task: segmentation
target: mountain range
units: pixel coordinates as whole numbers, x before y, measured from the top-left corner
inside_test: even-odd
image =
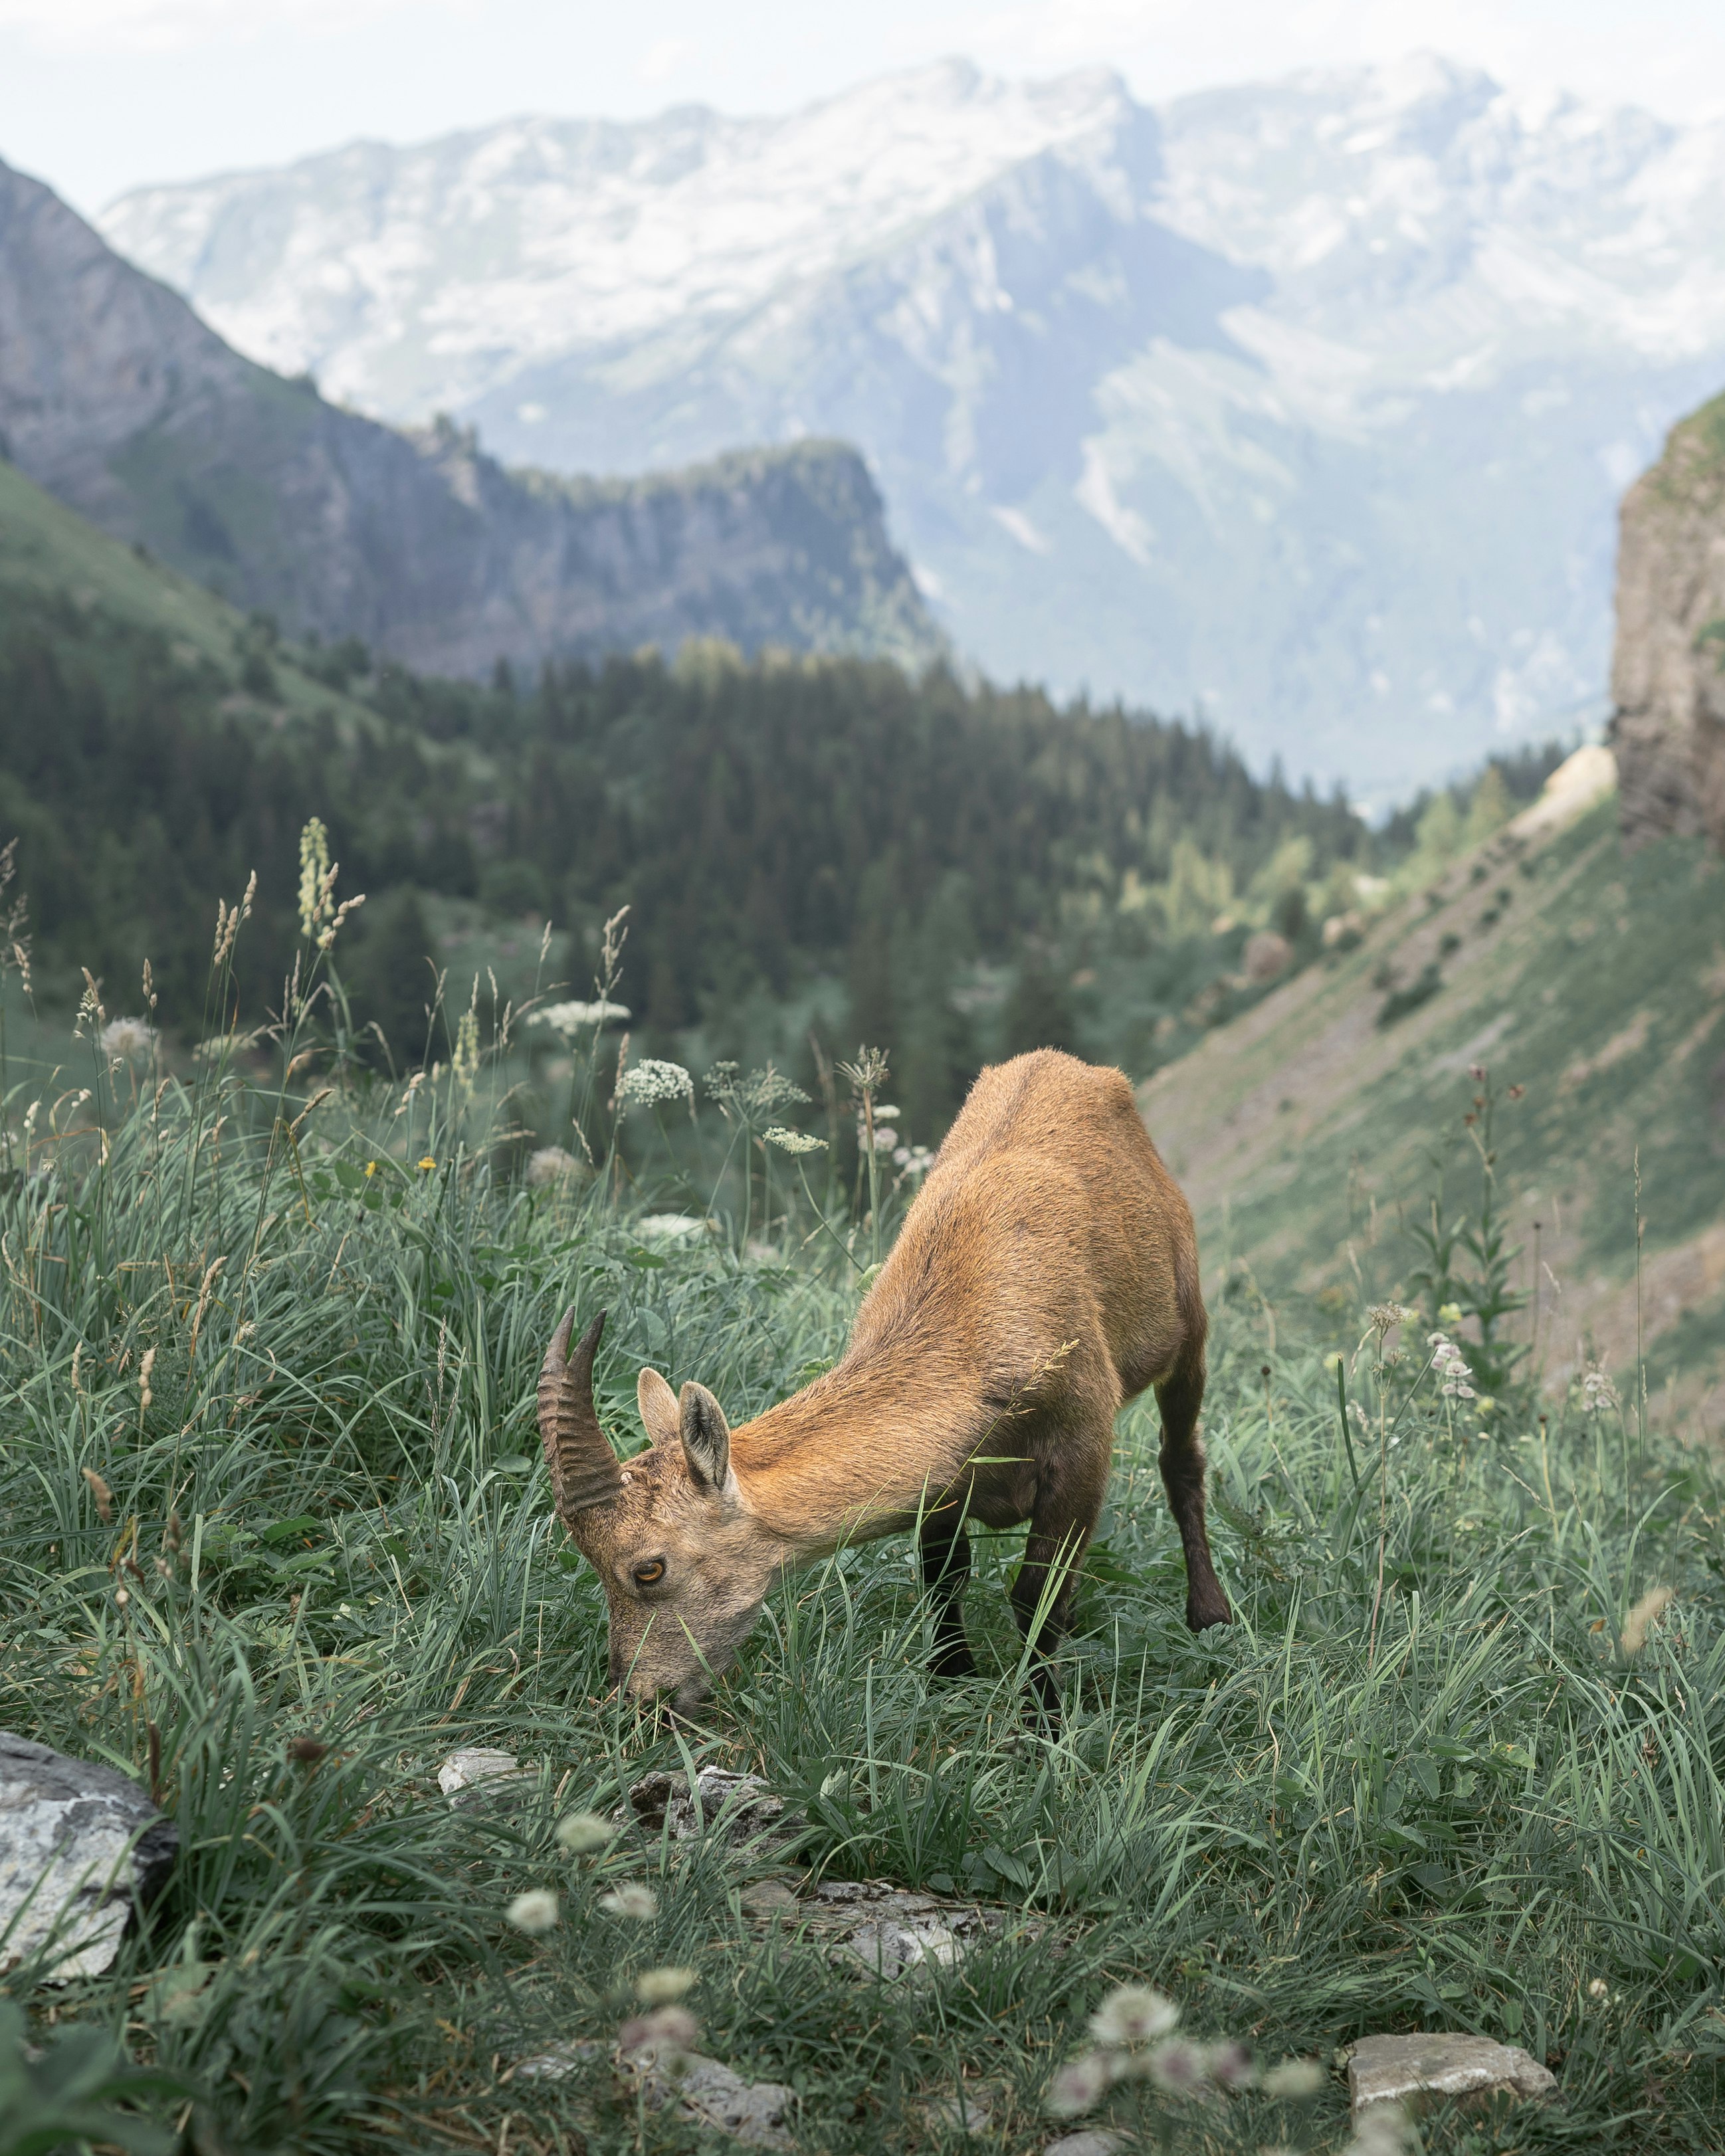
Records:
[[[1480,73],[1432,57],[1142,104],[1106,70],[1010,85],[959,60],[883,79],[790,116],[737,119],[688,105],[636,124],[527,116],[406,149],[363,141],[288,167],[133,191],[100,220],[115,246],[179,290],[242,352],[394,424],[449,413],[507,459],[603,474],[672,467],[742,443],[839,437],[860,445],[941,621],[986,669],[1205,714],[1250,752],[1382,799],[1529,735],[1568,730],[1604,709],[1615,501],[1676,419],[1725,380],[1725,124],[1674,127],[1637,110],[1511,94]]]
[[[944,644],[886,533],[880,497],[858,454],[845,445],[807,439],[635,479],[593,480],[504,469],[449,418],[406,434],[326,401],[307,377],[287,377],[237,353],[177,295],[125,260],[44,186],[0,164],[0,454],[108,533],[147,548],[243,607],[273,613],[289,633],[360,639],[426,672],[486,675],[501,658],[531,672],[543,661],[717,636],[742,646],[887,654],[915,665],[941,654]]]

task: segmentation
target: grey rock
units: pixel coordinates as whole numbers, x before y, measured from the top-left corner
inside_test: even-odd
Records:
[[[178,1831],[128,1776],[0,1731],[0,1970],[13,1967],[53,1941],[53,1981],[98,1974],[111,1964],[135,1903],[147,1903],[164,1886],[177,1852]]]
[[[716,2127],[745,2145],[787,2150],[793,2145],[786,2123],[797,2104],[794,2092],[783,2085],[749,2082],[722,2062],[693,2053],[660,2053],[658,2046],[648,2043],[629,2052],[619,2061],[620,2071],[639,2080],[648,2107],[657,2109],[675,2103],[700,2122]]]
[[[1113,2153],[1127,2146],[1128,2137],[1122,2132],[1106,2128],[1091,2128],[1065,2136],[1045,2145],[1041,2156],[1113,2156]]]
[[[1547,2099],[1557,2091],[1555,2076],[1524,2050],[1468,2033],[1440,2033],[1372,2035],[1358,2041],[1349,2051],[1348,2070],[1351,2103],[1356,2120],[1375,2104],[1398,2103],[1412,2112],[1433,2101],[1483,2102],[1492,2095],[1506,2093],[1522,2099]]]
[[[979,2136],[991,2132],[999,2100],[998,2092],[986,2087],[968,2087],[930,2100],[924,2109],[930,2123],[947,2131]]]
[[[893,1981],[914,1970],[953,1966],[964,1953],[964,1944],[950,1928],[930,1919],[904,1925],[889,1918],[863,1923],[845,1941],[844,1951],[857,1958],[870,1974]]]
[[[512,2078],[516,2081],[557,2081],[572,2076],[603,2052],[606,2047],[595,2041],[568,2040],[551,2045],[545,2051],[519,2060],[513,2070]]]
[[[439,1785],[454,1809],[465,1810],[518,1802],[533,1782],[532,1770],[522,1768],[515,1755],[492,1748],[470,1747],[459,1748],[443,1762],[438,1771]]]
[[[49,189],[0,162],[0,452],[35,482],[117,538],[137,543],[245,608],[269,608],[291,634],[358,635],[378,650],[432,673],[487,675],[501,654],[520,670],[653,644],[669,654],[692,636],[807,651],[859,651],[926,664],[947,650],[904,561],[887,539],[881,498],[860,454],[842,442],[806,439],[726,454],[639,480],[593,480],[508,470],[480,450],[475,432],[444,422],[404,434],[326,401],[308,375],[289,380],[235,352],[174,293],[123,259]]]
[[[804,1902],[804,1918],[811,1933],[833,1939],[844,1960],[891,1982],[917,1970],[925,1974],[954,1964],[975,1946],[1005,1930],[1009,1913],[942,1895],[896,1887],[888,1881],[822,1881]],[[1039,1921],[1019,1922],[1024,1932],[1034,1937],[1044,1928]]]
[[[693,1840],[703,1829],[721,1822],[727,1838],[741,1842],[795,1825],[783,1800],[758,1777],[714,1766],[699,1768],[692,1794],[686,1774],[678,1770],[655,1772],[630,1785],[628,1806],[613,1815],[619,1824],[634,1823],[656,1835],[668,1825],[672,1840]]]
[[[744,1913],[758,1920],[795,1918],[802,1906],[796,1892],[782,1881],[767,1878],[744,1888],[738,1899]]]

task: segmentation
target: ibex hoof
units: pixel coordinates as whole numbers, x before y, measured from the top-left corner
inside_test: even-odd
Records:
[[[1230,1625],[1233,1621],[1232,1609],[1219,1588],[1208,1594],[1194,1594],[1189,1598],[1187,1607],[1186,1621],[1189,1630],[1196,1634],[1213,1626]]]

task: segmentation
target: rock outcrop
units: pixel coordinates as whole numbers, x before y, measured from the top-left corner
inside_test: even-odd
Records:
[[[546,660],[719,637],[742,647],[871,653],[922,664],[945,646],[886,531],[881,500],[859,455],[843,444],[818,441],[743,453],[643,480],[595,481],[506,470],[449,422],[408,434],[330,404],[308,378],[288,379],[239,356],[168,289],[124,261],[48,188],[0,163],[0,451],[41,485],[114,536],[143,545],[241,606],[270,610],[291,634],[351,634],[423,671],[482,675],[501,658],[531,670]]]
[[[1725,397],[1721,395],[1672,429],[1660,461],[1631,487],[1622,506],[1612,687],[1615,711],[1611,736],[1618,762],[1622,829],[1630,844],[1668,832],[1705,832],[1725,847]]]

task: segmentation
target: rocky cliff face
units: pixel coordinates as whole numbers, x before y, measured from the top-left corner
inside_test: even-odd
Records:
[[[167,289],[126,263],[48,189],[0,163],[0,451],[50,491],[115,536],[141,543],[241,605],[271,609],[290,631],[352,634],[423,670],[481,674],[502,656],[518,667],[652,643],[670,649],[691,636],[722,636],[742,646],[880,653],[917,664],[944,649],[902,560],[888,542],[880,496],[856,453],[833,442],[737,454],[644,480],[594,482],[506,470],[449,424],[404,434],[331,405],[308,380],[290,380],[239,357]]]
[[[1631,488],[1622,506],[1612,685],[1615,711],[1612,734],[1619,762],[1622,828],[1631,842],[1666,832],[1705,832],[1725,847],[1725,396],[1720,396],[1671,430],[1661,460]]]

